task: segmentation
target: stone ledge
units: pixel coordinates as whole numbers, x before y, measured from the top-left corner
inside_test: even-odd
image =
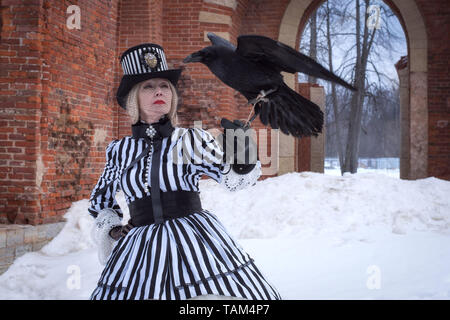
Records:
[[[231,8],[234,10],[235,10],[237,5],[237,1],[235,0],[204,0],[205,3],[212,3],[214,4],[223,6]]]
[[[223,24],[231,26],[232,22],[231,17],[226,15],[220,14],[204,11],[200,11],[199,16],[199,22],[209,23],[222,24]]]
[[[0,274],[6,271],[13,262],[17,258],[28,252],[37,251],[39,250],[54,238],[62,229],[66,222],[59,222],[55,223],[34,226],[28,225],[10,225],[0,224]]]

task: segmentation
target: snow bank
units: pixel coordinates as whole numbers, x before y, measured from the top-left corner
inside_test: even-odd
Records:
[[[53,256],[64,255],[69,253],[91,248],[95,246],[90,236],[90,232],[94,219],[87,214],[87,209],[89,205],[89,200],[82,200],[80,201],[74,202],[64,216],[66,222],[60,233],[49,243],[41,249],[41,252],[49,256]]]
[[[371,228],[381,228],[397,234],[404,234],[412,230],[446,231],[450,229],[450,182],[432,177],[414,181],[402,180],[374,173],[346,174],[342,176],[327,175],[310,172],[291,173],[261,181],[251,188],[233,193],[225,191],[211,180],[201,181],[202,201],[204,207],[216,214],[237,238],[246,239],[250,238],[301,237],[307,235],[328,233],[339,234]]]
[[[55,256],[62,255],[90,248],[97,248],[91,236],[91,231],[93,226],[94,220],[88,213],[89,201],[85,199],[80,201],[74,202],[64,216],[66,223],[64,227],[58,235],[49,243],[41,249],[42,253],[49,256]],[[125,225],[129,218],[129,212],[123,193],[117,193],[117,200],[124,212],[123,222]]]

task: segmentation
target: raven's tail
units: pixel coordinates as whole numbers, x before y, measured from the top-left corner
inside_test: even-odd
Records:
[[[268,95],[266,101],[260,101],[256,106],[255,113],[259,113],[261,122],[265,125],[269,125],[274,129],[279,129],[286,134],[290,134],[295,137],[316,136],[322,132],[324,118],[323,113],[316,104],[303,97],[289,87],[283,82],[276,91]]]

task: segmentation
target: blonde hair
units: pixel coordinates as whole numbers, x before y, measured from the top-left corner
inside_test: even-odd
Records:
[[[126,110],[130,118],[132,125],[136,124],[139,120],[139,101],[138,94],[143,82],[140,82],[133,87],[128,94],[126,100]],[[168,117],[174,127],[177,123],[177,117],[178,95],[176,89],[173,84],[169,81],[167,81],[172,92],[172,98],[170,111],[168,113]]]

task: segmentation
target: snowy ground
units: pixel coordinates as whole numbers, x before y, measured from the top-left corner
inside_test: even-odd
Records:
[[[292,173],[258,182],[255,186],[235,193],[228,192],[211,180],[201,180],[203,206],[217,215],[245,249],[252,255],[260,269],[277,288],[284,299],[450,299],[450,182],[432,178],[413,181],[401,180],[384,174],[366,173],[340,175],[305,172]],[[94,288],[102,269],[98,262],[96,250],[90,238],[90,231],[93,220],[87,213],[88,200],[75,202],[66,214],[67,222],[61,233],[39,252],[29,253],[17,259],[7,272],[0,276],[0,299],[87,299]],[[119,193],[117,199],[127,215],[127,208],[123,195]]]
[[[358,168],[358,173],[374,173],[386,175],[391,177],[398,178],[400,177],[400,170],[398,169],[378,169],[362,168]],[[325,174],[330,175],[341,176],[341,173],[340,168],[335,168],[331,169],[325,168]]]

